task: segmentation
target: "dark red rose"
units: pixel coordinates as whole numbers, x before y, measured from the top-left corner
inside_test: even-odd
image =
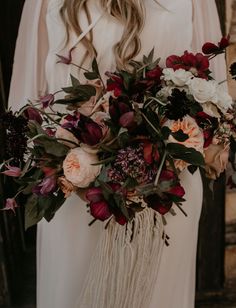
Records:
[[[108,219],[112,214],[109,208],[109,206],[107,202],[103,200],[98,202],[90,203],[90,212],[93,217],[99,220],[104,221]]]
[[[160,83],[161,79],[160,78],[162,74],[162,70],[160,66],[157,66],[157,67],[151,70],[146,72],[146,78],[151,80],[155,80],[158,83]]]
[[[161,173],[159,180],[162,181],[171,181],[176,179],[176,177],[175,173],[171,170],[163,170]]]

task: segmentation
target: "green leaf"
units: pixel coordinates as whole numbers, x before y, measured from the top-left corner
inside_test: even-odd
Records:
[[[84,76],[87,78],[85,79],[92,80],[99,78],[99,75],[95,72],[86,72],[85,71]]]
[[[119,208],[122,213],[126,218],[128,221],[130,218],[129,213],[125,203],[124,197],[120,194],[118,193],[114,193],[113,198],[115,202],[115,206],[116,204],[117,208]]]
[[[180,159],[186,161],[186,162],[192,164],[190,165],[202,166],[205,164],[203,155],[199,152],[192,148],[185,147],[184,145],[176,143],[169,143],[168,145],[167,143],[166,149],[171,156],[176,159]]]
[[[34,195],[31,195],[28,199],[25,205],[25,230],[38,223],[43,217],[43,212],[40,212],[38,208],[38,196]]]
[[[43,206],[44,210],[44,217],[48,222],[52,220],[55,215],[55,214],[60,207],[62,206],[66,199],[64,198],[64,194],[60,189],[55,196],[55,194],[48,195],[50,196],[40,198],[40,203],[39,201],[40,206]]]
[[[161,131],[163,138],[163,139],[167,140],[168,139],[170,134],[171,134],[171,130],[166,126],[163,126],[161,130]]]
[[[180,130],[179,130],[176,132],[171,132],[171,134],[177,141],[182,142],[186,141],[188,138],[189,140],[189,138],[188,134],[185,134],[181,128]]]
[[[94,72],[99,76],[100,75],[98,65],[96,58],[94,58],[92,63],[92,67],[93,71]]]
[[[45,135],[45,137],[41,137],[37,139],[37,140],[44,149],[47,154],[51,154],[57,157],[64,157],[68,153],[69,149],[68,147],[61,143],[60,143],[53,139]]]
[[[80,85],[80,84],[79,80],[72,75],[70,74],[72,84],[73,88],[74,88]]]

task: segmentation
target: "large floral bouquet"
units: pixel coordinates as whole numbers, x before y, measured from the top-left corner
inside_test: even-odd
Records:
[[[203,53],[194,54],[187,51],[181,56],[172,55],[167,58],[165,68],[159,65],[161,59],[153,60],[154,50],[140,62],[134,61],[130,62],[130,69],[126,71],[106,72],[107,84],[104,84],[95,59],[91,71],[83,72],[87,80],[83,85],[76,77],[71,76],[71,85],[55,93],[43,96],[36,102],[28,104],[15,114],[9,110],[0,118],[5,129],[6,141],[4,145],[6,159],[0,167],[3,175],[14,177],[18,185],[17,193],[13,196],[5,196],[6,202],[5,209],[14,211],[18,205],[16,199],[20,193],[28,196],[25,206],[26,220],[26,227],[33,225],[44,217],[49,221],[72,192],[77,192],[80,196],[84,193],[93,219],[104,221],[113,218],[122,225],[133,219],[136,213],[148,206],[163,215],[169,211],[173,213],[172,205],[176,204],[184,214],[181,204],[184,200],[184,189],[180,184],[179,173],[186,168],[193,174],[198,167],[205,168],[207,175],[214,179],[225,169],[231,143],[235,149],[235,134],[234,111],[231,98],[221,85],[213,80],[209,68],[209,60],[225,50],[228,44],[228,38],[223,38],[219,44],[206,43],[203,47]],[[59,56],[59,63],[74,65],[70,50],[70,57]],[[55,111],[58,104],[65,105],[64,112]],[[57,99],[61,92],[65,93],[64,98]]]

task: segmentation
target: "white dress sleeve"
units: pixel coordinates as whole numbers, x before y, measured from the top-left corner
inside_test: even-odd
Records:
[[[216,5],[215,0],[193,0],[193,32],[192,49],[195,51],[201,51],[202,46],[205,42],[209,42],[218,43],[222,36],[220,25],[219,18]],[[225,56],[221,55],[210,61],[210,68],[213,73],[213,77],[219,82],[226,79],[226,69]]]
[[[39,93],[43,94],[46,90],[45,66],[45,62],[48,50],[48,43],[45,18],[46,16],[47,0],[26,0],[22,14],[16,45],[13,68],[9,98],[9,105],[14,111],[26,104],[28,99],[34,99],[38,97]]]

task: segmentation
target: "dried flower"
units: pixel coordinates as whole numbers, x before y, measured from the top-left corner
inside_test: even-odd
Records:
[[[8,176],[14,177],[18,177],[20,176],[22,171],[21,170],[19,167],[12,166],[8,164],[4,166],[8,169],[2,172],[1,173]]]

